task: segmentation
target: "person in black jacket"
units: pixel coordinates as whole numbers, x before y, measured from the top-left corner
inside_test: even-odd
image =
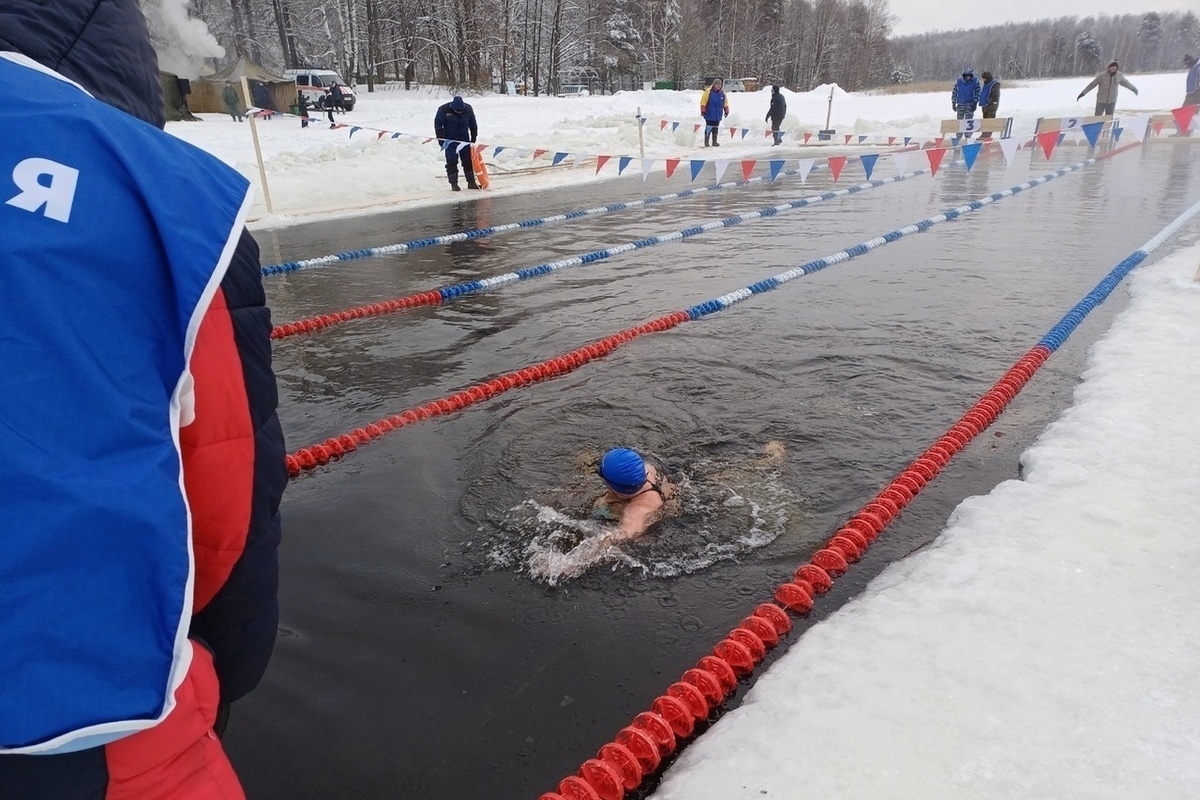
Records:
[[[241,788],[218,742],[230,705],[253,690],[263,676],[274,647],[279,617],[277,594],[281,496],[287,481],[283,435],[277,414],[277,387],[271,364],[270,312],[266,305],[257,243],[245,229],[232,231],[228,262],[196,321],[188,367],[192,389],[168,387],[195,402],[179,412],[176,466],[154,462],[152,469],[178,469],[190,518],[158,533],[164,539],[190,548],[192,577],[185,634],[194,656],[175,696],[175,705],[160,723],[128,734],[109,734],[85,749],[61,749],[30,755],[4,754],[13,741],[0,741],[0,797],[27,800],[98,800],[105,797],[238,797]],[[137,0],[56,0],[52,3],[0,0],[0,50],[20,54],[56,77],[80,84],[92,97],[81,96],[81,106],[106,104],[142,121],[129,120],[150,141],[174,139],[161,131],[165,118],[157,59]],[[60,648],[52,655],[60,661],[75,659],[94,675],[110,669],[113,686],[133,682],[145,665],[89,659],[89,652]],[[47,250],[78,271],[103,269],[108,253]],[[95,598],[114,607],[148,602],[153,595],[132,584]],[[154,218],[163,242],[187,241],[187,216]],[[94,525],[94,537],[116,537],[127,532],[107,529],[106,508],[80,509],[79,524]],[[128,162],[137,170],[175,170],[175,163],[153,164],[163,150],[151,148]],[[134,199],[147,189],[118,175],[112,180]],[[87,343],[66,339],[41,345],[75,353]],[[0,275],[23,259],[22,253],[0,252]],[[15,718],[4,693],[0,692],[0,730]],[[166,628],[180,609],[154,608]],[[53,537],[57,532],[31,524],[23,534]],[[37,649],[45,640],[6,642],[9,647]],[[80,127],[77,147],[86,148],[95,134]],[[139,255],[148,265],[165,259],[162,250]],[[69,222],[85,226],[106,224],[77,214]],[[23,125],[58,125],[33,115]],[[45,376],[23,375],[25,381],[49,380],[54,374],[49,368]],[[115,491],[128,476],[109,475]],[[123,232],[114,230],[111,246],[120,247]],[[53,591],[54,574],[46,574],[46,591]],[[144,303],[159,302],[148,287]],[[131,420],[132,425],[150,428],[148,420]],[[21,513],[19,501],[3,511]],[[147,554],[157,544],[145,541]],[[48,450],[37,457],[55,459]],[[70,551],[54,555],[68,560]]]
[[[479,189],[474,177],[471,150],[470,145],[476,141],[478,129],[476,119],[472,107],[464,101],[461,96],[456,96],[449,102],[439,107],[434,120],[435,133],[446,158],[446,172],[452,191],[460,191],[458,180],[458,168],[460,161],[468,189]]]
[[[781,93],[779,85],[773,85],[769,110],[765,119],[772,123],[773,146],[781,144],[783,135],[780,129],[781,124],[786,116],[786,101]]]

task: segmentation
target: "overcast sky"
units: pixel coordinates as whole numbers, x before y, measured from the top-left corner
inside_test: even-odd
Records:
[[[927,0],[888,0],[891,11],[895,19],[894,35],[905,35],[936,30],[966,29],[1008,22],[1021,22],[1055,17],[1136,14],[1153,10],[1162,12],[1197,10],[1197,0],[1152,0],[1148,3],[1123,0],[1009,0],[999,3],[982,3],[965,1],[932,3]]]

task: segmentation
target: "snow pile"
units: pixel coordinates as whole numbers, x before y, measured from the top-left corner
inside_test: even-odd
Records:
[[[259,122],[257,126],[276,214],[308,214],[399,203],[446,202],[461,196],[448,193],[443,158],[436,145],[414,138],[379,138],[372,128],[431,137],[435,110],[450,97],[445,91],[423,89],[361,92],[355,112],[337,115],[337,122],[364,128],[350,137],[348,128],[331,130],[325,116],[314,116],[310,127],[302,129],[296,119],[287,116]],[[559,98],[488,95],[467,98],[476,109],[482,143],[585,155],[637,156],[639,152],[637,112],[648,118],[642,132],[648,158],[660,159],[652,168],[656,174],[665,169],[661,159],[673,157],[723,159],[799,157],[814,151],[800,149],[798,135],[773,149],[765,136],[770,87],[751,93],[730,93],[728,126],[749,128],[747,138],[722,136],[720,150],[705,149],[693,126],[699,122],[699,91],[636,91],[607,96]],[[834,95],[831,124],[839,133],[934,137],[942,120],[951,117],[948,81],[944,92],[894,95],[843,92],[840,88],[825,86],[801,94],[783,90],[789,106],[783,129],[795,133],[824,129],[831,87]],[[1090,115],[1095,96],[1074,99],[1087,80],[1074,78],[1035,82],[1021,88],[1003,88],[1001,114],[1015,117],[1014,133],[1029,135],[1039,117]],[[489,153],[494,191],[509,193],[596,180],[594,160],[576,168],[573,157],[550,169],[548,155],[534,162],[527,156],[505,151],[496,157]],[[205,114],[203,122],[168,123],[167,131],[216,155],[256,183],[259,179],[249,127],[221,115]],[[1117,113],[1146,109],[1165,110],[1182,102],[1183,75],[1130,76],[1141,95],[1122,90]],[[660,126],[663,119],[681,123],[676,132]],[[615,162],[599,178],[616,176]],[[265,215],[260,193],[255,216]],[[682,188],[685,172],[675,174]]]
[[[1133,273],[1131,305],[1093,349],[1073,406],[1023,456],[1025,479],[1003,482],[988,495],[965,500],[933,546],[887,569],[860,597],[805,634],[762,678],[739,707],[682,754],[654,796],[660,800],[821,797],[868,798],[1188,798],[1200,783],[1200,641],[1194,633],[1200,614],[1200,529],[1191,513],[1200,491],[1200,427],[1195,419],[1200,387],[1200,284],[1194,282],[1200,245]]]

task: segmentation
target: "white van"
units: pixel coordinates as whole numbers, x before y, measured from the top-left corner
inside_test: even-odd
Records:
[[[343,105],[346,111],[352,111],[356,103],[356,95],[353,89],[333,70],[304,68],[285,70],[282,76],[295,79],[298,93],[303,94],[314,107],[324,109],[328,96],[328,88],[336,82],[341,88],[343,95]]]

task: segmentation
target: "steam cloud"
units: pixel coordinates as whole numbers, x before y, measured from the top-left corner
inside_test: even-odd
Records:
[[[185,78],[198,78],[206,58],[212,57],[219,58],[224,56],[225,50],[211,33],[204,21],[189,17],[189,0],[142,0],[141,5],[147,20],[152,41],[158,56],[160,69]]]

